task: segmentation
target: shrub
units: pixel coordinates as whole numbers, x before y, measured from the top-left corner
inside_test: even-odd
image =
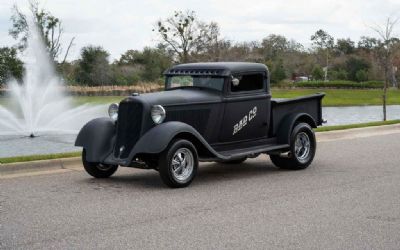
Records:
[[[367,81],[363,82],[343,81],[330,81],[326,82],[322,81],[311,81],[307,82],[303,82],[297,83],[295,85],[296,87],[313,88],[355,88],[359,89],[366,88],[383,88],[383,82],[379,81]]]
[[[112,81],[114,85],[130,85],[135,84],[140,81],[140,79],[141,69],[137,67],[128,65],[124,66],[120,66],[116,64],[112,65]]]
[[[313,79],[316,80],[322,80],[324,77],[324,72],[323,70],[320,66],[316,65],[313,69],[311,74],[312,74]]]
[[[341,69],[340,69],[336,71],[330,71],[330,77],[328,77],[332,80],[346,80],[347,78],[347,72],[345,70]]]
[[[356,73],[356,78],[358,82],[363,82],[368,80],[368,72],[365,70],[358,70]]]

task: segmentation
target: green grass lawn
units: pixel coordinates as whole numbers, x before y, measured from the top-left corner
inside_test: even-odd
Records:
[[[4,164],[20,162],[25,162],[43,160],[47,160],[63,158],[79,157],[81,154],[81,152],[71,152],[69,153],[60,153],[56,154],[40,155],[19,156],[15,157],[0,158],[0,164]]]
[[[382,90],[369,90],[347,89],[272,89],[272,96],[276,98],[290,98],[317,93],[318,92],[324,92],[326,95],[323,100],[323,106],[351,106],[374,105],[382,105]],[[390,105],[400,104],[400,90],[392,90],[392,89],[388,91],[388,98],[387,104]]]

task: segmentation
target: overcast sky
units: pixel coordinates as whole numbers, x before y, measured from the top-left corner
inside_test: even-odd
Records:
[[[235,41],[243,41],[260,40],[270,34],[281,34],[289,38],[293,38],[306,46],[310,46],[310,37],[317,29],[324,29],[336,38],[350,38],[357,41],[360,36],[365,35],[373,36],[374,34],[367,26],[373,23],[383,23],[387,16],[400,16],[400,0],[332,0],[328,1],[320,0],[221,0],[217,1],[207,0],[171,0],[167,1],[151,0],[41,0],[42,5],[54,15],[62,20],[65,31],[64,38],[65,43],[72,37],[76,37],[75,44],[71,52],[69,60],[78,58],[80,49],[84,46],[90,44],[103,46],[111,55],[111,59],[115,59],[128,49],[141,49],[145,46],[152,46],[157,43],[155,34],[151,31],[158,19],[170,16],[174,10],[184,10],[188,9],[196,11],[198,18],[204,21],[215,21],[220,25],[222,36]],[[10,20],[12,5],[17,4],[22,10],[27,8],[27,0],[0,0],[0,46],[12,46],[15,42],[7,33],[11,25]]]

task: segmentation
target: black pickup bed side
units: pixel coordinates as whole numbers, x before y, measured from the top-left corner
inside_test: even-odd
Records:
[[[273,98],[271,101],[271,117],[270,115],[271,133],[272,135],[276,135],[276,133],[279,128],[279,126],[284,118],[291,114],[298,114],[303,113],[307,114],[313,118],[317,126],[323,124],[322,111],[322,99],[325,94],[323,93],[317,93],[317,94],[300,97],[299,98],[287,99]]]

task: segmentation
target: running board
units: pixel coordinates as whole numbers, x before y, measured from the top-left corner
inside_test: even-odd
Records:
[[[231,150],[221,151],[217,151],[218,155],[217,156],[219,157],[215,158],[202,158],[199,160],[203,161],[207,161],[224,160],[232,160],[256,154],[265,153],[267,153],[273,151],[285,150],[289,150],[290,146],[287,144],[282,144],[278,145],[274,144],[273,145],[269,144],[270,145],[262,145],[245,148]]]

